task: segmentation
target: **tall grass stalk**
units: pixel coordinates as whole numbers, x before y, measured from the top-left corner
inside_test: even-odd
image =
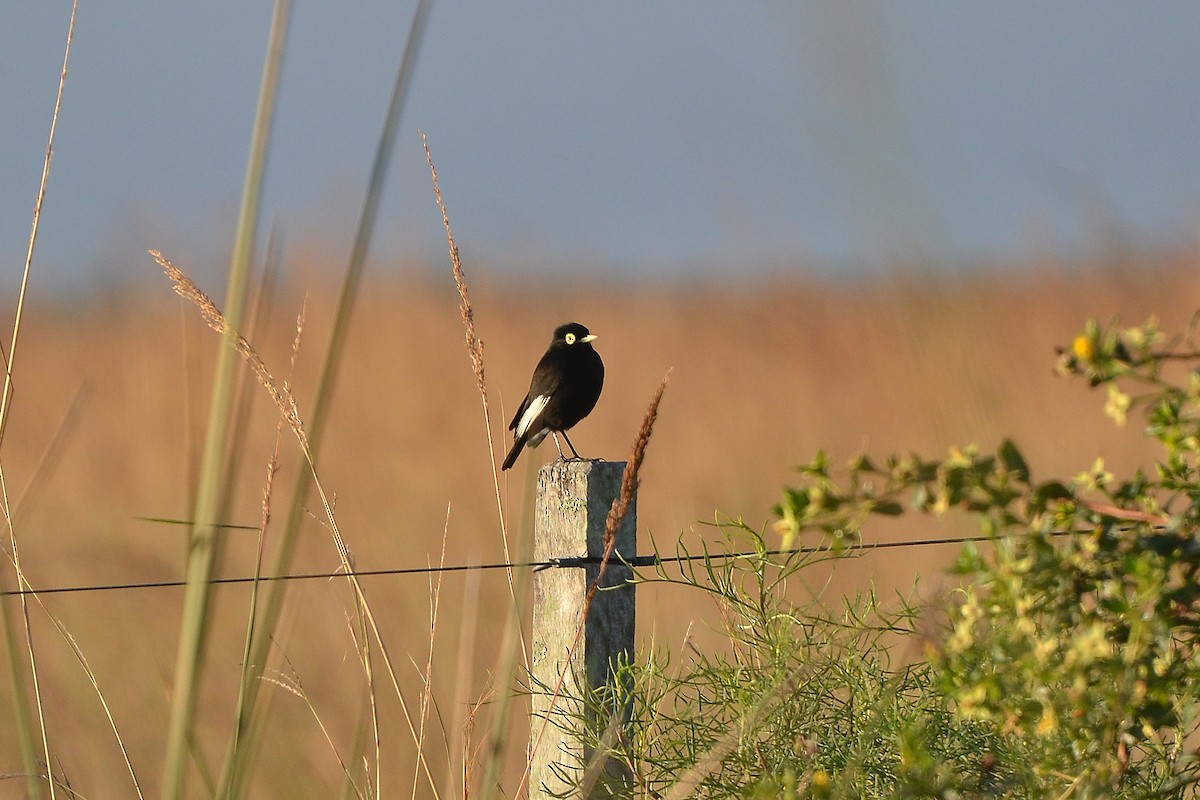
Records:
[[[342,783],[341,800],[352,800],[358,790],[358,781],[368,779],[371,764],[366,755],[368,739],[374,734],[374,726],[369,727],[365,722],[377,713],[373,686],[367,686],[362,693],[361,705],[358,720],[354,727],[355,734],[351,749],[351,756],[354,766],[349,777]]]
[[[0,464],[0,495],[10,532],[17,530],[19,523],[36,503],[39,491],[46,483],[61,457],[67,443],[76,429],[88,386],[85,381],[77,390],[67,411],[34,468],[28,482],[14,503],[9,498],[5,473]],[[30,657],[31,668],[36,667],[27,602],[31,596],[70,646],[97,694],[111,725],[139,795],[140,790],[125,748],[98,683],[81,651],[63,624],[46,609],[39,596],[35,594],[20,568],[20,559],[14,535],[10,542],[11,552],[6,553],[19,579],[23,614],[26,630],[26,642]],[[5,612],[3,620],[7,642],[17,643],[16,633],[12,626],[11,617]],[[35,685],[39,690],[37,696],[43,753],[48,750],[44,724],[41,713],[40,688]],[[52,774],[48,769],[45,775],[39,774],[33,776],[40,782],[43,778],[53,780]],[[20,652],[14,648],[17,659],[13,664],[20,666]],[[55,792],[55,783],[49,786],[52,796]],[[34,744],[31,730],[30,745]]]
[[[76,0],[72,7],[59,84],[51,124],[39,188],[35,203],[30,235],[14,319],[13,330],[5,363],[3,390],[0,394],[0,442],[3,441],[10,413],[10,403],[13,391],[13,373],[20,329],[24,314],[24,308],[40,224],[42,206],[46,195],[52,159],[54,141],[65,88],[78,4]]]
[[[319,458],[325,425],[374,228],[390,163],[396,133],[408,92],[431,6],[431,0],[420,0],[414,13],[386,113],[352,249],[340,290],[330,336],[322,362],[308,422],[308,445],[314,465]],[[250,681],[244,715],[236,723],[245,733],[227,749],[217,790],[218,798],[244,797],[250,772],[256,756],[267,716],[270,695],[259,703],[258,681]],[[294,483],[271,569],[271,574],[286,574],[290,569],[300,528],[306,516],[306,503],[311,485],[309,476],[301,472]],[[287,592],[286,582],[278,582],[269,587],[255,635],[249,666],[260,675],[271,653],[272,635],[278,624]]]
[[[184,791],[188,762],[188,754],[201,679],[212,589],[211,582],[220,531],[216,524],[222,504],[228,437],[231,425],[238,354],[233,336],[227,335],[219,352],[189,544],[185,592],[170,718],[165,747],[162,797],[166,800],[178,800]],[[290,0],[277,0],[274,10],[245,179],[228,284],[226,321],[233,332],[240,328],[244,314],[249,276],[259,217],[260,200],[290,12]]]
[[[435,200],[440,211],[446,236],[454,279],[461,300],[460,311],[464,326],[465,343],[476,380],[477,389],[480,396],[498,517],[505,560],[511,562],[507,520],[503,503],[495,449],[490,420],[490,406],[488,398],[484,362],[483,344],[476,332],[473,307],[459,249],[454,238],[448,214],[440,189],[439,181],[426,134],[421,130],[421,137],[430,171]],[[512,568],[505,571],[514,605],[520,606],[519,596],[515,591]],[[523,659],[527,669],[530,662],[523,636],[520,642]]]
[[[477,795],[482,800],[495,800],[500,789],[500,775],[509,745],[509,720],[514,692],[508,683],[516,672],[519,643],[522,639],[522,620],[526,617],[527,603],[513,602],[507,619],[493,679],[495,683],[496,700],[493,705],[490,732],[483,758],[483,773]],[[516,571],[513,591],[516,598],[528,598],[531,570],[524,569]],[[533,553],[532,531],[523,532],[518,540],[517,557],[524,561],[530,561]],[[521,796],[519,791],[513,796]]]
[[[258,677],[249,667],[249,653],[258,616],[262,569],[276,475],[278,471],[285,419],[281,416],[277,423],[274,449],[268,461],[266,481],[263,491],[260,522],[257,531],[257,545],[251,589],[235,711],[232,739],[235,743],[243,733],[238,724],[243,717],[248,683]],[[240,457],[251,417],[251,406],[254,396],[254,381],[247,376],[245,371],[238,371],[237,399],[233,428],[229,437],[226,474],[222,491],[223,499],[219,519],[227,518],[230,499],[244,460]],[[258,331],[268,323],[280,258],[279,236],[273,228],[268,238],[264,270],[249,324],[252,331]],[[306,306],[305,302],[297,319],[289,372],[294,372],[303,330]],[[223,559],[224,543],[223,536],[215,553],[215,561]],[[210,793],[215,792],[215,780],[206,779],[211,784]]]
[[[480,599],[480,571],[468,570],[463,588],[462,617],[460,625],[452,711],[448,730],[459,734],[454,738],[447,761],[444,783],[444,793],[446,797],[467,797],[469,793],[468,767],[470,756],[465,745],[467,725],[467,711],[463,698],[467,697],[469,677],[473,665]],[[459,765],[459,775],[455,776],[455,765]]]
[[[285,420],[281,414],[277,424],[274,449],[268,463],[266,480],[263,492],[262,509],[251,594],[242,661],[242,668],[235,711],[235,723],[240,724],[245,717],[246,698],[249,684],[257,679],[257,674],[250,668],[250,658],[258,610],[266,536],[271,517],[271,502],[273,495],[274,481],[279,468],[279,456],[282,443]],[[290,369],[294,373],[304,326],[305,312],[303,307],[296,321],[296,334],[293,342]],[[236,748],[238,740],[242,733],[241,727],[235,727],[231,745]],[[264,283],[264,290],[269,286],[270,280],[269,274]],[[268,257],[268,265],[273,262]],[[250,388],[248,381],[246,388]]]
[[[382,797],[382,741],[377,690],[375,663],[370,624],[370,609],[364,596],[360,592],[355,598],[355,614],[350,629],[354,639],[354,652],[358,655],[365,679],[365,711],[369,714],[371,758],[363,758],[363,775],[369,786],[373,786],[377,797]],[[346,772],[346,788],[359,793],[352,773]],[[355,753],[361,755],[356,744]],[[363,744],[368,743],[364,734]],[[351,579],[351,583],[356,583],[356,579]],[[385,663],[388,658],[384,652]]]
[[[36,658],[29,621],[27,594],[22,594],[20,602],[25,624],[25,641],[29,673],[32,678],[39,721],[41,757],[45,768],[39,765],[38,749],[26,683],[26,665],[18,644],[14,623],[7,603],[0,604],[7,662],[9,669],[14,711],[14,726],[26,778],[27,796],[33,800],[44,797],[42,781],[46,778],[51,797],[55,797],[55,781],[52,774],[51,758],[40,695]],[[0,398],[0,445],[2,445],[10,414],[16,353],[40,222],[52,160],[53,147],[65,86],[78,5],[76,0],[72,7],[59,83],[35,206],[10,343],[4,362],[5,372]],[[9,533],[12,562],[19,589],[29,588],[20,564],[15,526],[6,487],[2,494],[3,511]],[[6,482],[0,461],[0,489]]]
[[[424,753],[426,728],[433,701],[432,690],[433,664],[437,632],[438,614],[440,607],[443,573],[438,571],[435,579],[431,573],[429,586],[430,620],[430,635],[426,663],[422,672],[423,684],[419,717],[420,724],[417,748],[418,753]],[[447,542],[449,538],[449,528],[451,507],[448,503],[443,531],[442,544],[439,560],[439,568],[445,567]],[[412,800],[416,800],[416,796],[421,760],[420,757],[414,767],[411,789]]]
[[[476,331],[473,308],[459,250],[454,238],[427,137],[422,130],[421,136],[430,172],[435,199],[442,217],[455,282],[461,301],[460,312],[464,326],[465,343],[471,363],[481,401],[485,433],[488,445],[493,484],[505,560],[511,562],[507,521],[502,495],[490,419],[490,406],[487,392],[483,345]],[[511,609],[499,652],[494,680],[503,681],[515,671],[518,648],[526,671],[531,667],[521,622],[527,610],[527,577],[523,569],[516,579],[513,568],[507,568],[506,575],[512,601]],[[485,800],[490,800],[499,789],[499,777],[509,739],[509,718],[514,695],[507,686],[497,684],[497,700],[492,710],[492,722],[480,793]],[[521,550],[523,561],[532,553],[532,537],[526,535]]]
[[[34,593],[32,596],[68,646],[78,662],[97,697],[121,754],[124,765],[130,776],[134,790],[139,800],[144,800],[145,796],[143,792],[127,748],[121,735],[108,702],[96,676],[84,654],[74,637],[61,621],[47,609],[38,595]],[[51,783],[51,794],[55,787]]]
[[[352,768],[340,753],[333,737],[316,707],[307,693],[293,664],[284,655],[284,660],[288,668],[286,676],[280,671],[268,676],[264,676],[264,680],[288,691],[303,701],[343,773],[357,800],[366,800],[368,794],[355,782]]]

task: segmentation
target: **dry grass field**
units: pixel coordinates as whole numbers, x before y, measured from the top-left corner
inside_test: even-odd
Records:
[[[1119,431],[1102,414],[1103,398],[1053,374],[1054,346],[1067,343],[1088,316],[1136,322],[1155,312],[1168,332],[1183,330],[1200,294],[1194,253],[1127,258],[1107,265],[1027,264],[964,278],[913,274],[840,282],[801,278],[746,284],[504,284],[468,262],[479,335],[484,341],[495,459],[506,449],[505,426],[555,325],[574,318],[596,331],[609,376],[600,405],[571,437],[584,455],[625,459],[653,391],[668,368],[673,370],[643,472],[638,512],[641,541],[667,547],[710,534],[698,523],[725,513],[764,527],[793,467],[823,447],[839,462],[858,451],[943,453],[950,445],[977,442],[987,449],[1009,435],[1022,447],[1036,476],[1073,475],[1102,455],[1119,470],[1145,461],[1148,450],[1136,431]],[[49,587],[180,579],[186,531],[139,517],[186,518],[204,422],[217,338],[161,280],[73,305],[35,296],[27,313],[15,371],[15,409],[4,440],[3,461],[9,496],[22,497],[16,532],[23,566],[34,586]],[[503,560],[487,437],[448,267],[444,279],[375,280],[362,292],[318,469],[357,564],[362,569],[421,566],[444,559],[453,564]],[[364,708],[361,672],[348,626],[349,595],[340,581],[310,581],[293,585],[278,648],[280,674],[255,797],[329,797],[339,790],[341,770],[313,715],[319,715],[340,753],[349,753]],[[152,589],[43,595],[40,602],[67,627],[94,670],[143,785],[153,797],[158,788],[182,590]],[[461,766],[484,732],[462,723],[471,704],[486,698],[509,596],[503,571],[470,577],[458,572],[442,579],[433,658],[435,713],[428,736],[436,778]],[[88,798],[132,796],[131,786],[96,695],[69,649],[35,602],[30,612],[50,744],[72,786]],[[196,746],[207,762],[219,764],[229,729],[250,593],[240,585],[219,590]],[[295,316],[307,291],[307,320],[293,381],[303,417],[335,298],[321,278],[292,279],[254,343],[277,375],[286,377]],[[430,645],[431,581],[424,575],[365,580],[392,656],[415,703]],[[884,591],[938,588],[952,547],[865,556],[838,568],[830,594],[876,584]],[[256,525],[278,415],[264,392],[254,386],[231,522]],[[713,609],[693,598],[647,588],[639,597],[639,639],[674,648],[692,623],[700,646],[718,646]],[[413,747],[394,698],[381,691],[385,796],[407,796],[414,779]],[[550,443],[521,460],[500,486],[511,531],[519,531],[536,462],[555,452]],[[327,571],[339,561],[317,513],[304,532],[295,571]],[[249,575],[257,542],[253,531],[233,531],[219,568],[222,575]],[[917,538],[963,531],[937,519],[911,519],[873,535]],[[285,434],[277,490],[283,498],[297,469],[296,444]],[[20,764],[6,725],[0,725],[0,772]],[[21,796],[21,781],[0,782],[0,798]],[[524,746],[518,737],[508,761],[519,764]],[[0,714],[9,715],[9,692],[0,690]]]

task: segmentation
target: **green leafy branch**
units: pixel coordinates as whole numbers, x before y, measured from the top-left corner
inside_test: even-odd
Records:
[[[823,452],[800,470],[801,485],[785,490],[777,527],[788,547],[805,531],[819,531],[836,543],[858,536],[863,525],[874,515],[966,513],[993,542],[965,548],[955,567],[965,580],[950,610],[950,623],[934,658],[940,685],[959,717],[991,723],[1000,734],[1041,741],[1043,788],[1077,797],[1177,795],[1199,778],[1195,740],[1200,724],[1196,687],[1200,685],[1200,541],[1197,537],[1200,509],[1200,378],[1194,370],[1200,359],[1192,334],[1166,337],[1153,319],[1129,329],[1090,321],[1068,348],[1059,349],[1058,372],[1106,389],[1105,412],[1122,426],[1133,408],[1143,410],[1146,435],[1162,447],[1153,468],[1118,478],[1099,459],[1072,478],[1038,481],[1015,443],[1005,439],[992,454],[973,446],[952,449],[946,457],[891,456],[880,467],[863,454],[851,460],[839,484]]]

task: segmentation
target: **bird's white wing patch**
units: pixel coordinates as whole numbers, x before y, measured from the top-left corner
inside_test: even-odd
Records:
[[[530,428],[532,424],[542,412],[550,400],[550,394],[543,394],[532,399],[529,403],[524,413],[521,417],[516,427],[515,432],[518,437],[525,435]]]

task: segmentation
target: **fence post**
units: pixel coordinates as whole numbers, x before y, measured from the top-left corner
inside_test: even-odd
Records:
[[[620,491],[625,462],[559,461],[543,466],[538,475],[534,527],[534,558],[538,561],[587,557],[589,561],[577,567],[555,567],[535,573],[532,639],[532,671],[533,685],[530,754],[530,797],[536,800],[565,792],[583,778],[580,766],[592,760],[592,748],[583,744],[597,736],[597,728],[618,732],[628,719],[628,706],[598,718],[567,699],[581,697],[580,678],[592,689],[612,683],[612,664],[631,659],[634,648],[635,601],[631,570],[619,561],[617,553],[630,560],[636,556],[636,497],[616,534],[616,545],[600,586],[626,585],[619,589],[595,593],[582,633],[566,671],[559,697],[551,700],[584,617],[587,592],[598,574],[607,514]],[[615,759],[606,759],[588,797],[633,797],[633,784],[627,770]]]

